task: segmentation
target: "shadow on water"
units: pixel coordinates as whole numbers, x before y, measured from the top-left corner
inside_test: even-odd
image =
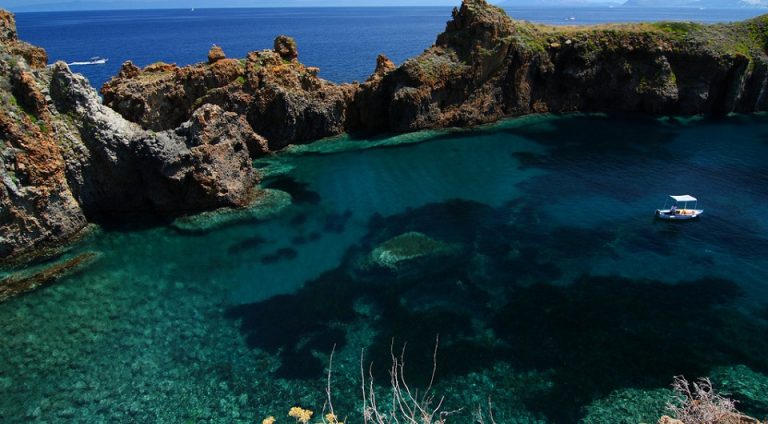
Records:
[[[764,354],[768,346],[768,329],[727,306],[742,293],[733,282],[717,279],[707,279],[673,285],[656,282],[603,277],[584,277],[567,287],[555,287],[543,284],[517,290],[511,296],[510,302],[494,317],[492,326],[500,338],[511,347],[511,362],[518,367],[554,371],[555,386],[548,396],[538,399],[529,408],[542,412],[557,422],[574,422],[582,407],[616,389],[627,387],[651,388],[667,386],[672,375],[706,376],[714,366],[733,364],[748,364],[753,369],[763,372],[768,371],[768,359]]]
[[[536,208],[520,202],[494,208],[480,203],[456,200],[429,205],[389,217],[372,216],[366,235],[348,251],[340,266],[309,282],[294,294],[278,296],[261,302],[230,308],[227,316],[238,320],[249,345],[278,356],[282,365],[276,376],[293,379],[320,379],[325,365],[315,354],[348,344],[349,331],[368,326],[372,332],[365,360],[374,362],[378,381],[387,381],[386,373],[390,360],[390,347],[408,343],[406,372],[415,385],[429,380],[435,336],[440,334],[439,373],[440,379],[484,370],[497,361],[509,363],[516,369],[546,371],[556,384],[544,395],[526,406],[556,422],[576,422],[584,407],[620,388],[667,388],[673,375],[706,376],[713,367],[743,364],[759,372],[768,373],[768,324],[733,307],[742,294],[735,282],[719,279],[705,279],[677,284],[613,277],[584,276],[564,287],[548,284],[564,274],[556,264],[614,253],[611,243],[618,235],[609,229],[589,230],[535,222]],[[439,260],[416,259],[393,268],[365,268],[375,248],[389,240],[414,231],[452,247],[453,255]],[[654,232],[680,231],[672,227],[652,226]],[[652,249],[669,249],[674,244],[664,241]],[[647,243],[659,239],[646,235]]]
[[[289,193],[296,204],[310,204],[315,205],[319,203],[321,199],[320,195],[316,192],[309,189],[309,184],[300,182],[288,176],[281,176],[267,181],[263,184],[266,188],[279,190]]]

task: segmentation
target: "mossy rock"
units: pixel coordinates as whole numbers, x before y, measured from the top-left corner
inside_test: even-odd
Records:
[[[417,232],[408,232],[388,240],[375,247],[372,251],[358,260],[355,272],[356,276],[364,280],[375,281],[382,279],[387,280],[393,278],[410,278],[417,277],[424,272],[428,272],[445,261],[455,261],[460,259],[463,250],[460,245],[448,243],[434,239],[424,234]]]

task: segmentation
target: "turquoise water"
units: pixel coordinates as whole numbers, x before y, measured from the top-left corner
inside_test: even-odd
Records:
[[[93,265],[48,287],[0,304],[0,422],[256,422],[271,414],[286,423],[288,408],[298,405],[320,411],[323,405],[326,367],[334,345],[334,405],[339,415],[359,416],[361,348],[377,382],[385,383],[391,345],[407,344],[407,375],[415,387],[428,381],[435,338],[439,335],[437,391],[447,396],[448,409],[464,408],[464,417],[491,398],[497,422],[653,422],[663,413],[673,375],[708,376],[741,402],[740,408],[759,417],[768,417],[768,187],[768,116],[738,116],[716,121],[572,115],[527,117],[473,130],[432,132],[372,140],[342,139],[323,141],[256,162],[267,175],[262,185],[289,193],[294,201],[272,218],[235,221],[209,228],[141,222],[108,223],[66,255],[92,250],[102,255]],[[696,194],[706,212],[699,222],[670,224],[653,220],[653,210],[662,205],[667,194]],[[399,240],[403,249],[425,249],[422,255],[389,267],[373,260]],[[402,234],[430,241],[415,247],[402,242]]]

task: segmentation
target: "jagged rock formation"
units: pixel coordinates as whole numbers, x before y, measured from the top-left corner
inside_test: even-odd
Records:
[[[768,15],[744,22],[725,25],[703,25],[688,23],[609,25],[590,27],[553,27],[512,20],[503,11],[480,0],[465,0],[461,8],[453,10],[453,18],[434,46],[374,83],[365,84],[357,95],[360,120],[351,124],[351,129],[410,131],[435,127],[472,125],[494,121],[502,117],[544,112],[590,111],[659,114],[720,114],[768,109],[766,90],[768,67],[766,48],[768,40]]]
[[[183,67],[160,62],[141,69],[129,62],[102,89],[104,105],[82,77],[72,74],[63,63],[46,70],[45,51],[17,40],[12,14],[0,13],[0,92],[4,106],[0,112],[1,159],[0,216],[0,258],[68,237],[86,224],[86,218],[129,211],[182,212],[248,204],[256,177],[248,159],[293,143],[304,143],[346,132],[403,132],[438,127],[475,125],[525,113],[584,111],[659,114],[715,114],[768,110],[768,15],[740,23],[716,25],[669,23],[568,27],[551,27],[512,20],[500,9],[482,0],[464,0],[433,47],[398,67],[383,56],[378,58],[374,74],[365,83],[336,85],[318,77],[318,69],[300,64],[295,40],[282,35],[276,38],[273,50],[252,52],[243,60],[229,59],[217,46],[210,50],[207,63]]]
[[[70,237],[86,225],[85,216],[70,191],[66,177],[65,161],[57,144],[50,125],[51,117],[47,107],[45,95],[35,76],[40,64],[32,60],[33,68],[27,60],[38,56],[37,49],[20,42],[16,38],[15,22],[9,13],[0,11],[0,126],[0,231],[0,258],[21,252],[26,246],[38,246],[47,242],[55,243]]]
[[[38,48],[17,41],[13,16],[3,11],[0,15],[0,183],[0,259],[16,256],[45,245],[62,242],[73,236],[86,226],[90,217],[129,212],[150,212],[174,215],[189,211],[207,210],[225,206],[246,206],[254,198],[257,176],[250,162],[249,147],[263,149],[265,141],[253,132],[241,116],[208,104],[196,109],[187,121],[173,130],[162,132],[147,131],[103,105],[96,92],[81,75],[73,74],[63,62],[47,69]]]
[[[317,77],[318,68],[307,67],[297,61],[298,53],[295,40],[280,35],[275,41],[274,49],[249,53],[245,60],[220,59],[212,63],[194,65],[181,68],[171,65],[153,65],[139,71],[130,61],[124,64],[120,74],[102,87],[104,102],[129,120],[138,123],[147,129],[159,131],[175,128],[191,117],[195,110],[205,104],[213,104],[244,117],[253,130],[268,140],[268,147],[273,150],[280,149],[289,143],[306,142],[341,133],[346,129],[346,110],[358,86],[352,85],[335,85]],[[266,151],[254,149],[250,152],[255,156]]]
[[[128,119],[151,129],[168,129],[187,119],[201,105],[209,102],[246,117],[252,128],[268,140],[269,149],[278,149],[289,143],[301,143],[345,132],[404,132],[437,127],[474,125],[528,113],[586,111],[692,115],[758,111],[768,108],[766,89],[768,82],[768,15],[740,23],[716,25],[670,23],[561,27],[538,25],[510,19],[503,10],[480,0],[464,0],[433,47],[398,67],[380,56],[374,75],[363,84],[335,85],[317,78],[315,69],[300,65],[295,41],[282,35],[275,40],[274,51],[251,52],[245,61],[196,65],[184,68],[166,67],[158,74],[154,65],[139,72],[130,63],[102,89],[106,103]]]

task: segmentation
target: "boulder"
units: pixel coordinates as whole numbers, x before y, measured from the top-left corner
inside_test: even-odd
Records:
[[[214,44],[210,50],[209,49],[208,56],[208,63],[211,64],[215,63],[226,58],[226,56],[222,48]]]
[[[422,233],[416,232],[408,232],[383,242],[377,246],[368,254],[358,259],[354,271],[357,277],[370,281],[387,281],[392,278],[412,278],[434,269],[440,263],[447,260],[458,259],[464,250],[459,245],[447,243],[434,239]]]
[[[395,70],[396,66],[388,57],[383,54],[379,54],[377,57],[377,61],[375,70],[374,75],[378,76],[382,76],[386,74]]]
[[[16,27],[15,18],[13,14],[5,10],[0,9],[0,42],[9,42],[17,40],[17,32]]]
[[[284,60],[292,61],[298,59],[298,51],[296,42],[293,38],[283,35],[279,35],[274,41],[274,51],[278,53]]]
[[[141,73],[141,69],[135,65],[132,61],[128,60],[122,64],[118,76],[119,78],[130,79],[138,77]]]

